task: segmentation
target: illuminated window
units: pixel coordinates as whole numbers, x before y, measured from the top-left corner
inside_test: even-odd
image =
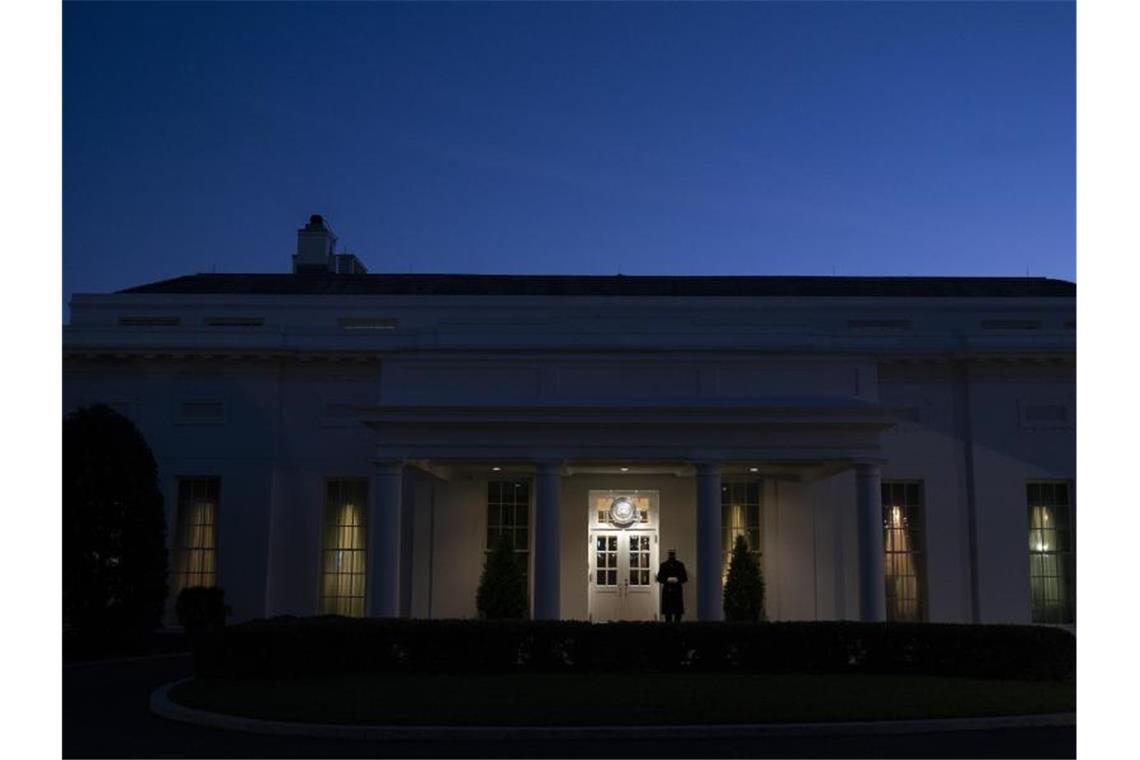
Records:
[[[486,546],[488,553],[502,537],[514,551],[525,577],[528,573],[529,559],[529,524],[530,484],[528,480],[489,481],[488,486],[488,508]]]
[[[646,495],[640,495],[634,492],[614,496],[619,492],[601,492],[593,498],[593,507],[597,527],[618,527],[612,520],[611,509],[617,501],[626,501],[632,503],[635,513],[632,523],[649,524],[650,520],[651,499]]]
[[[629,534],[628,538],[629,554],[629,585],[647,587],[651,582],[650,559],[651,555],[650,536]]]
[[[184,588],[202,586],[215,586],[217,569],[217,514],[220,490],[220,479],[215,477],[205,478],[183,478],[178,480],[178,520],[175,577],[175,593]]]
[[[891,621],[923,621],[926,615],[924,587],[925,583],[922,520],[922,484],[915,482],[885,482],[881,485],[884,538],[884,554],[887,619]]]
[[[1032,621],[1038,623],[1068,624],[1075,621],[1075,571],[1068,483],[1046,483],[1027,483],[1028,520],[1029,524],[1029,565]]]
[[[320,608],[322,613],[358,617],[365,615],[366,564],[366,507],[368,495],[368,483],[366,479],[331,479],[326,482],[326,491]]]
[[[616,587],[618,583],[618,571],[617,567],[618,549],[618,539],[616,535],[596,536],[596,585],[600,587]]]
[[[726,482],[722,484],[722,583],[726,581],[732,550],[737,536],[743,536],[747,542],[750,550],[758,563],[762,560],[761,509],[761,481],[742,481],[740,482]]]

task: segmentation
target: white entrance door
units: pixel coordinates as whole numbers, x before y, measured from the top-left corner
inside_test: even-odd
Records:
[[[656,531],[645,530],[631,531],[598,530],[592,534],[593,558],[591,573],[592,619],[596,621],[631,620],[654,620],[657,616],[657,586],[654,578],[657,556]]]
[[[655,620],[658,616],[658,588],[654,578],[659,552],[656,520],[656,492],[635,492],[628,495],[617,492],[591,492],[591,524],[589,552],[590,618],[595,621],[640,620]],[[617,527],[612,520],[608,505],[628,500],[633,509],[624,527]]]

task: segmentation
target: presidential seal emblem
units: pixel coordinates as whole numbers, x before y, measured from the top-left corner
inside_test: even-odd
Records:
[[[616,526],[621,527],[625,527],[637,521],[638,519],[638,512],[635,506],[629,498],[622,496],[614,499],[609,508],[608,515],[610,522]]]

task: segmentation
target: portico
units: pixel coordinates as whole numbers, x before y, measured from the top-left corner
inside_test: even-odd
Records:
[[[416,572],[401,552],[429,552],[434,556],[426,577],[449,579],[437,524],[426,542],[407,539],[406,520],[423,520],[405,506],[405,478],[414,477],[445,484],[516,479],[530,485],[528,545],[533,618],[619,619],[598,599],[645,594],[645,567],[655,572],[663,541],[677,545],[690,570],[687,619],[722,620],[723,509],[727,483],[741,480],[769,484],[778,501],[772,508],[790,509],[790,499],[777,497],[782,483],[786,491],[854,474],[853,492],[839,500],[856,507],[839,518],[836,529],[856,533],[859,619],[882,620],[885,614],[879,485],[880,433],[895,423],[891,410],[870,402],[832,398],[780,399],[762,403],[650,404],[622,401],[599,405],[437,407],[418,405],[369,406],[357,410],[379,439],[371,492],[369,538],[375,548],[368,573],[369,615],[389,618],[400,615],[400,573]],[[599,499],[626,495],[642,499],[645,515],[624,526],[599,516]],[[766,543],[784,541],[792,552],[791,530],[774,528]],[[484,550],[483,536],[473,532],[461,538]],[[649,595],[656,601],[656,585],[649,581]],[[615,573],[608,572],[607,561],[616,562]],[[429,617],[447,611],[431,609]]]

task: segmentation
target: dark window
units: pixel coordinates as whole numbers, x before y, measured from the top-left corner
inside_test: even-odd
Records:
[[[209,326],[220,327],[258,327],[264,325],[264,317],[254,317],[228,316],[226,317],[209,317],[205,319],[205,324]]]
[[[1035,330],[1042,328],[1042,322],[1039,320],[1027,319],[984,319],[981,324],[984,329],[1009,330]]]
[[[178,326],[181,318],[173,316],[125,316],[119,318],[119,324],[123,326]]]
[[[398,324],[396,319],[386,318],[346,317],[337,319],[338,326],[346,330],[374,331],[377,330],[395,330]]]
[[[530,482],[526,480],[507,480],[505,481],[489,481],[488,486],[488,507],[486,549],[489,552],[502,536],[514,551],[525,576],[528,575],[529,559]]]
[[[848,327],[855,328],[901,329],[907,329],[911,328],[912,324],[911,320],[903,319],[851,319],[847,321]]]

